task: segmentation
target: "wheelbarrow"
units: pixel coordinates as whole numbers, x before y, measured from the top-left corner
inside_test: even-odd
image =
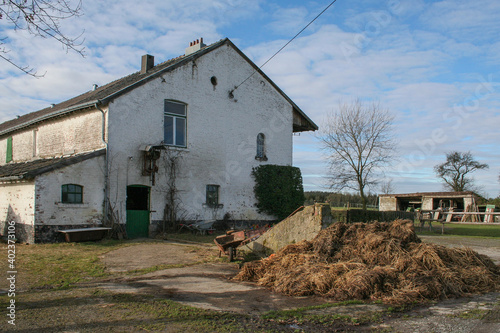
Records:
[[[218,236],[213,240],[219,249],[219,257],[223,253],[229,256],[229,261],[232,262],[236,255],[236,251],[237,247],[244,245],[258,238],[270,228],[267,227],[263,227],[258,229],[252,230],[233,231],[229,231],[224,235]]]

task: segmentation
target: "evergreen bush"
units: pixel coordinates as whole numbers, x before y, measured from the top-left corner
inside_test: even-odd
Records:
[[[299,168],[291,166],[267,165],[262,165],[252,169],[252,175],[255,180],[254,192],[257,200],[257,208],[260,213],[266,213],[275,217],[281,221],[298,208],[303,205],[305,200],[301,173]]]

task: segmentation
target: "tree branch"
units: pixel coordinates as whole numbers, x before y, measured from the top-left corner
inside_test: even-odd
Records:
[[[66,35],[62,32],[60,25],[60,21],[82,15],[81,8],[81,0],[73,7],[70,0],[3,0],[0,4],[0,20],[5,20],[15,31],[19,30],[23,30],[35,37],[47,38],[54,39],[64,47],[67,53],[70,49],[84,57],[84,50],[82,36],[84,31],[79,35],[73,38]],[[9,57],[0,55],[0,57],[20,70],[29,75],[36,77],[42,77],[37,75],[33,68],[19,65]],[[10,51],[7,47],[3,46],[0,52],[6,54]],[[6,38],[2,38],[2,45],[5,45]]]

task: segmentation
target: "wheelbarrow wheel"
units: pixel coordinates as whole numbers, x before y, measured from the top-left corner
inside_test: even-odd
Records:
[[[229,247],[228,249],[229,255],[229,261],[232,262],[234,258],[235,250],[233,247]]]

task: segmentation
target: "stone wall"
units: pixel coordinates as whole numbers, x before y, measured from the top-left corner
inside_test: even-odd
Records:
[[[332,222],[331,207],[327,204],[316,204],[313,206],[308,206],[277,224],[272,228],[256,240],[242,247],[241,249],[255,252],[261,255],[268,255],[277,251],[287,245],[297,243],[306,240],[311,240],[323,229],[329,226]]]

